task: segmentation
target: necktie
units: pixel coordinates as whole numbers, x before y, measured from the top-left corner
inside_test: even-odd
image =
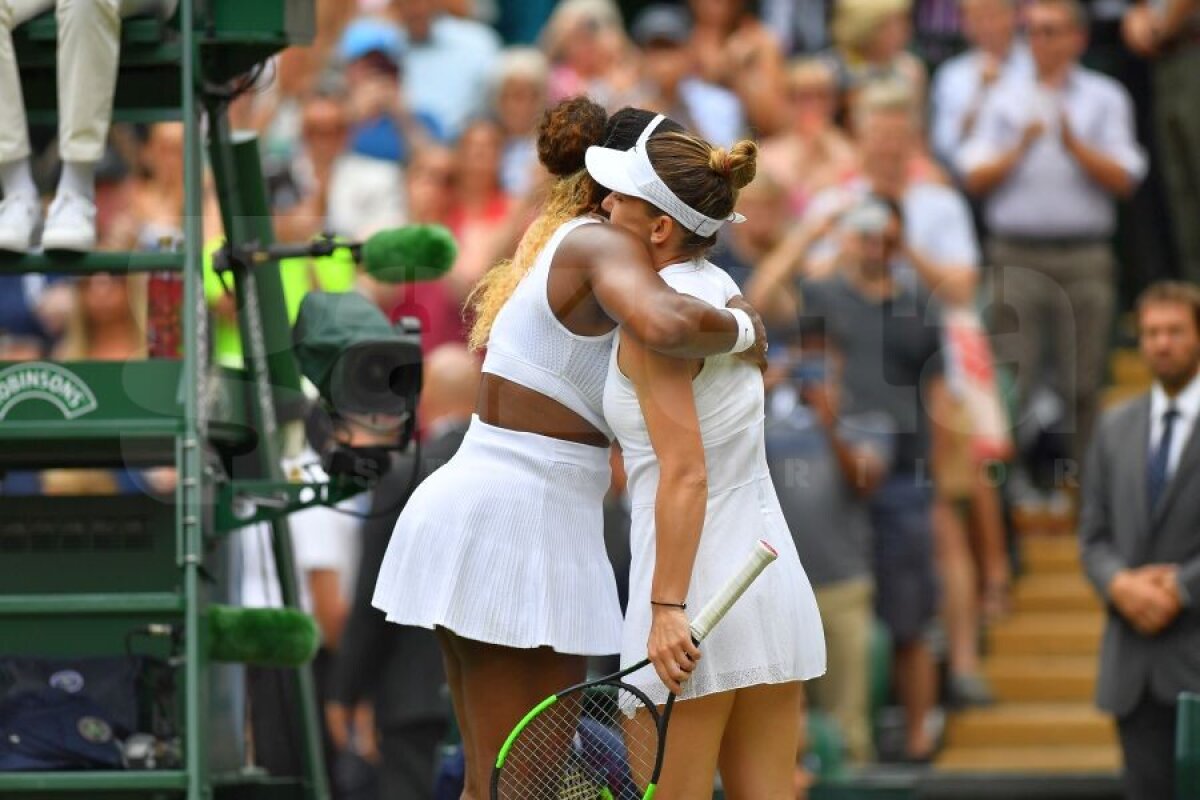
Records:
[[[1173,435],[1173,428],[1175,421],[1179,416],[1179,411],[1172,407],[1163,413],[1163,428],[1157,448],[1152,452],[1148,465],[1147,476],[1147,495],[1150,511],[1154,510],[1168,482],[1168,465]]]

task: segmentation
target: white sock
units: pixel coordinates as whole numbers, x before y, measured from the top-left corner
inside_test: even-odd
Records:
[[[0,187],[5,198],[21,195],[37,200],[38,192],[32,176],[30,158],[24,158],[13,161],[0,163]]]
[[[64,161],[57,192],[70,191],[94,201],[95,194],[95,181],[94,177],[96,162],[88,162]]]

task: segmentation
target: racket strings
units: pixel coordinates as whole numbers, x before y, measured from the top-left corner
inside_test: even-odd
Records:
[[[642,797],[653,774],[657,758],[658,732],[653,716],[636,696],[618,687],[603,688],[564,696],[529,722],[514,741],[499,772],[496,797],[502,800],[637,800]]]

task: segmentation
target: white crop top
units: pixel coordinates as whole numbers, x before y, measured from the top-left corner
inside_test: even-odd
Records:
[[[555,232],[495,319],[487,345],[487,352],[482,369],[543,394],[575,412],[611,438],[612,433],[603,416],[603,395],[615,329],[601,336],[580,336],[569,331],[557,318],[550,305],[547,292],[550,266],[558,246],[569,233],[584,224],[601,223],[597,218],[578,217],[560,226]]]

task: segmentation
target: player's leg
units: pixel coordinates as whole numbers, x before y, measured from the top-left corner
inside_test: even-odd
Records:
[[[794,768],[799,742],[802,713],[802,684],[797,682],[756,686],[737,690],[721,743],[719,761],[723,786],[728,800],[791,800],[794,796]]]
[[[655,796],[656,800],[711,800],[723,730],[733,705],[733,692],[724,692],[676,703],[669,721],[664,762]]]
[[[463,797],[468,800],[483,800],[488,797],[491,774],[500,749],[512,730],[532,707],[554,693],[583,680],[586,675],[586,657],[560,654],[548,648],[520,649],[478,642],[451,635],[456,652],[460,654],[462,717],[467,717],[472,744],[466,765],[467,783]]]
[[[447,683],[451,697],[453,710],[460,737],[464,763],[468,765],[473,763],[476,759],[473,749],[473,738],[471,732],[471,718],[464,713],[464,695],[461,660],[456,648],[454,635],[444,628],[439,627],[435,629],[442,654]]]

